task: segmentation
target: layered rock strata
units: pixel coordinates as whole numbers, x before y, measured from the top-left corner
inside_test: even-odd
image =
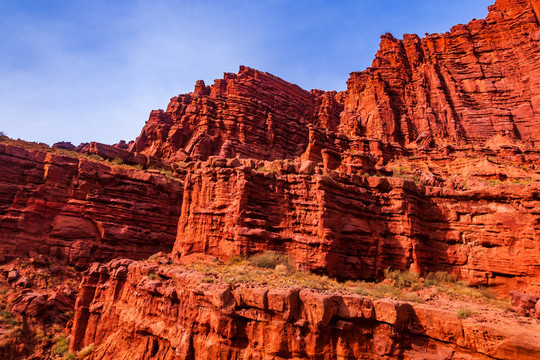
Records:
[[[211,86],[198,81],[193,92],[173,98],[166,111],[154,111],[135,143],[113,146],[91,143],[74,149],[66,143],[57,146],[141,165],[166,165],[168,170],[182,168],[177,174],[181,179],[64,154],[0,144],[0,260],[45,254],[82,269],[92,261],[105,261],[115,257],[143,258],[162,250],[181,258],[194,253],[205,253],[223,259],[268,250],[289,253],[299,267],[341,279],[380,279],[385,268],[429,272],[441,270],[453,273],[473,285],[492,286],[506,294],[511,288],[515,305],[521,315],[539,316],[540,270],[539,104],[540,4],[539,0],[497,0],[486,19],[456,26],[448,33],[425,36],[406,35],[402,41],[385,34],[371,69],[352,73],[345,92],[307,91],[267,73],[241,67],[238,74],[227,74]],[[206,283],[205,276],[173,264],[138,262],[123,259],[92,266],[83,281],[78,297],[70,349],[76,350],[95,343],[94,358],[177,359],[363,359],[537,359],[540,355],[538,325],[499,311],[495,320],[488,312],[461,320],[454,310],[348,294],[328,294],[307,289]],[[28,307],[40,296],[25,292],[13,310],[23,315],[45,309]],[[405,172],[404,164],[411,164],[415,170]]]
[[[537,124],[540,119],[540,36],[538,0],[498,0],[484,19],[453,27],[450,32],[420,38],[416,35],[405,35],[401,41],[388,34],[382,36],[380,48],[371,67],[365,71],[352,73],[345,92],[305,91],[272,75],[244,67],[236,74],[227,74],[210,87],[199,81],[193,92],[173,98],[166,111],[154,111],[131,149],[137,152],[165,159],[206,158],[211,155],[272,160],[297,157],[316,148],[314,160],[322,161],[320,149],[364,151],[366,141],[377,140],[393,147],[420,147],[449,144],[481,144],[499,135],[513,142],[520,141],[532,147],[540,147],[540,131]],[[309,126],[325,134],[316,138]]]
[[[175,267],[144,263],[133,263],[128,260],[115,260],[107,266],[92,266],[82,285],[76,308],[71,347],[76,350],[90,344],[99,344],[92,358],[175,359],[440,359],[537,359],[540,354],[539,324],[518,325],[515,319],[501,317],[496,320],[482,315],[472,318],[460,319],[455,312],[428,305],[414,304],[387,299],[374,300],[358,295],[331,295],[307,289],[203,283],[204,274],[178,271]]]
[[[182,195],[182,181],[154,172],[147,172],[52,152],[28,149],[0,142],[0,260],[7,260],[18,257],[34,256],[39,253],[56,257],[74,266],[84,267],[91,261],[107,261],[115,257],[145,258],[157,251],[170,251],[175,240],[177,223],[180,212]]]
[[[381,46],[372,65],[368,70],[351,74],[341,120],[345,132],[408,144],[421,137],[430,136],[440,141],[455,143],[482,142],[498,134],[528,142],[537,146],[540,140],[540,131],[537,125],[540,118],[540,49],[539,4],[537,0],[499,0],[489,8],[489,15],[484,20],[473,20],[469,24],[454,26],[449,33],[429,35],[421,39],[415,35],[405,35],[401,41],[388,34],[382,36]]]
[[[197,82],[194,92],[172,98],[166,111],[153,111],[142,132],[133,145],[132,150],[143,154],[160,158],[175,159],[205,159],[211,155],[221,155],[225,157],[238,157],[262,159],[274,159],[293,158],[302,154],[306,147],[308,138],[308,130],[307,125],[312,124],[331,130],[336,130],[342,107],[336,99],[337,94],[318,91],[308,92],[275,76],[242,66],[238,74],[226,73],[224,79],[216,80],[212,86],[206,86],[203,81]]]
[[[214,159],[204,163],[197,163],[185,179],[183,204],[174,251],[180,254],[205,253],[225,259],[234,255],[250,255],[267,249],[291,254],[295,261],[306,269],[344,279],[379,279],[386,268],[413,269],[423,273],[442,270],[454,273],[476,285],[500,286],[504,289],[526,288],[540,291],[540,271],[538,264],[540,249],[539,229],[540,187],[537,182],[526,186],[515,184],[464,191],[442,186],[426,186],[396,177],[369,177],[333,172],[323,173],[323,169],[298,163],[274,162],[258,168],[254,161]]]

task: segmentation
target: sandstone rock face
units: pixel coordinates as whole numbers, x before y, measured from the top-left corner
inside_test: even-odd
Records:
[[[78,286],[81,279],[81,274],[73,268],[59,265],[53,258],[41,255],[29,259],[22,257],[6,264],[0,264],[0,358],[4,360],[35,359],[50,359],[51,346],[59,336],[68,336],[70,331],[69,325],[72,321]]]
[[[71,350],[95,344],[94,359],[539,359],[540,329],[532,320],[540,315],[540,2],[538,0],[498,0],[485,18],[422,38],[407,34],[401,41],[387,33],[371,68],[351,74],[346,92],[307,91],[269,74],[241,66],[238,74],[227,74],[210,87],[200,80],[192,93],[173,97],[166,111],[153,111],[136,142],[111,146],[91,142],[74,148],[71,144],[57,143],[55,151],[30,150],[0,142],[0,261],[29,256],[34,267],[53,257],[84,270],[92,261],[105,262],[115,257],[147,258],[151,253],[172,251],[174,256],[155,262],[115,259],[107,265],[92,264],[84,277],[75,306],[76,313],[72,328]],[[171,262],[203,253],[217,262],[266,250],[288,253],[300,268],[340,279],[380,280],[386,268],[424,273],[445,270],[476,286],[490,286],[507,295],[510,289],[517,314],[530,318],[518,318],[501,310],[495,319],[487,312],[462,320],[455,311],[434,302],[426,288],[425,305],[387,299],[374,300],[344,290],[326,293],[298,287],[220,283]],[[11,309],[22,318],[42,314],[47,318],[72,305],[74,293],[54,295],[34,290],[40,276],[31,276],[20,268],[6,269],[5,282],[19,293]],[[113,162],[162,167],[175,177],[160,172],[112,165]],[[98,155],[112,162],[90,160]]]
[[[529,295],[516,291],[511,291],[510,293],[512,301],[512,304],[517,313],[523,316],[530,316],[535,317],[540,319],[540,296]]]
[[[182,195],[182,182],[159,174],[103,164],[98,162],[55,153],[25,149],[0,142],[0,257],[2,261],[18,257],[24,257],[39,253],[54,256],[74,266],[84,267],[91,261],[106,261],[118,256],[144,258],[159,251],[170,251],[174,242]]]
[[[205,159],[211,155],[220,155],[226,157],[240,157],[262,159],[291,158],[301,155],[307,144],[307,124],[315,124],[329,130],[337,128],[342,107],[336,99],[337,94],[318,91],[307,92],[270,74],[241,66],[238,74],[226,73],[224,79],[218,80],[211,86],[206,86],[203,81],[198,82],[193,93],[173,97],[166,111],[153,111],[141,134],[132,146],[133,151],[160,158],[177,159],[183,160],[187,157]]]
[[[398,146],[419,147],[448,144],[481,144],[497,136],[512,142],[521,141],[533,147],[540,147],[540,131],[537,125],[540,118],[540,45],[539,6],[537,0],[499,0],[492,6],[486,19],[472,21],[468,24],[454,26],[449,33],[429,35],[422,39],[415,35],[405,35],[401,41],[388,34],[382,36],[380,48],[371,67],[365,71],[352,73],[344,93],[313,90],[309,93],[272,75],[244,67],[236,74],[227,74],[209,87],[199,80],[193,92],[173,98],[166,111],[154,111],[132,149],[143,154],[168,159],[205,159],[211,155],[272,160],[302,156],[307,160],[322,161],[321,149],[364,151],[367,139],[375,139]]]
[[[532,143],[538,146],[540,139],[540,129],[537,124],[540,119],[540,47],[539,6],[537,0],[496,0],[485,20],[473,20],[469,24],[454,26],[449,33],[429,35],[421,39],[415,35],[405,35],[403,40],[398,40],[389,34],[382,36],[380,48],[372,65],[367,71],[351,73],[341,119],[342,131],[348,134],[386,139],[403,144],[413,143],[423,137],[429,136],[440,142],[482,142],[498,134]]]
[[[203,274],[190,272],[184,273],[146,263],[135,263],[125,260],[117,260],[106,266],[93,266],[82,284],[81,293],[77,301],[71,346],[74,351],[90,344],[99,344],[92,358],[177,359],[457,359],[537,359],[540,354],[538,325],[520,326],[508,319],[459,319],[455,312],[426,305],[416,305],[388,299],[372,300],[359,295],[330,295],[307,289],[201,283]]]
[[[180,206],[152,226],[167,224],[165,234],[177,233],[172,258],[201,253],[224,260],[236,255],[247,256],[267,249],[290,254],[299,268],[342,279],[380,280],[386,268],[427,272],[446,270],[476,286],[491,286],[505,294],[511,289],[515,309],[531,321],[501,312],[495,317],[489,311],[460,319],[455,310],[440,305],[420,304],[341,293],[326,293],[304,288],[276,288],[266,285],[209,283],[204,274],[164,262],[135,262],[120,258],[106,265],[93,264],[80,286],[72,332],[71,350],[95,344],[94,358],[183,359],[536,359],[540,356],[538,323],[540,285],[540,186],[539,73],[540,4],[537,0],[497,0],[486,19],[456,26],[448,33],[419,37],[407,34],[402,41],[385,34],[371,69],[351,74],[346,92],[306,91],[266,73],[243,67],[208,86],[199,80],[193,92],[173,98],[166,111],[153,111],[139,138],[130,147],[89,144],[78,150],[140,164],[160,163],[177,169],[184,185],[172,180],[155,193],[164,196],[153,209],[164,217],[163,209]],[[62,210],[51,219],[49,236],[83,238],[72,246],[85,252],[94,223]],[[12,274],[10,282],[25,286],[20,274]],[[85,177],[78,169],[71,183]],[[123,196],[141,193],[128,188]],[[103,185],[100,194],[112,191]],[[56,162],[43,158],[44,165]]]
[[[221,166],[215,161],[201,163],[186,176],[183,204],[174,251],[180,254],[205,253],[225,259],[234,255],[247,256],[267,249],[290,254],[299,265],[312,271],[344,279],[379,279],[386,268],[413,269],[422,273],[442,270],[455,273],[472,284],[498,286],[507,289],[534,287],[540,280],[538,265],[540,250],[538,235],[538,216],[540,187],[509,186],[505,188],[490,188],[479,191],[457,191],[449,188],[424,186],[399,178],[366,177],[333,172],[326,175],[301,173],[310,170],[304,165],[274,162],[274,172],[261,172],[247,165]]]

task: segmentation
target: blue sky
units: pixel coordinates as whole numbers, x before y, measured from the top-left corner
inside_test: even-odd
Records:
[[[210,84],[225,72],[237,72],[239,64],[272,73],[305,89],[344,90],[350,72],[363,70],[370,65],[377,50],[381,34],[389,32],[400,39],[404,33],[432,33],[448,31],[451,26],[487,16],[487,7],[495,0],[460,0],[444,1],[422,0],[297,0],[206,0],[202,1],[168,0],[63,0],[0,0],[0,130],[11,137],[51,144],[58,141],[114,143],[121,139],[130,140],[137,137],[151,109],[165,108],[170,98],[178,94],[192,91],[195,81],[201,79]]]

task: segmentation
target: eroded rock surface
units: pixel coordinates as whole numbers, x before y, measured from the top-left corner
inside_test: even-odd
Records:
[[[35,254],[51,255],[71,265],[84,268],[91,261],[106,261],[119,256],[138,258],[145,258],[158,251],[170,251],[174,242],[182,195],[182,184],[180,180],[131,168],[115,166],[59,153],[34,150],[0,143],[0,260],[3,261],[19,257],[31,257]]]
[[[406,35],[402,41],[386,33],[371,68],[351,74],[346,92],[307,91],[267,73],[241,66],[238,74],[227,74],[210,86],[198,81],[193,92],[172,98],[166,111],[153,111],[136,142],[113,145],[58,143],[55,151],[34,150],[0,142],[0,261],[29,257],[39,266],[40,256],[84,269],[93,261],[107,261],[115,257],[143,258],[159,251],[175,254],[166,262],[149,263],[117,258],[107,265],[93,264],[84,278],[77,299],[71,342],[72,351],[95,344],[94,359],[506,359],[536,359],[540,357],[538,324],[540,285],[540,118],[540,2],[536,0],[497,0],[486,19],[452,27],[451,32],[426,36]],[[387,267],[424,273],[443,270],[475,286],[492,286],[501,294],[512,293],[515,308],[521,317],[492,309],[458,317],[455,309],[340,293],[326,293],[304,288],[207,282],[204,273],[180,271],[170,260],[201,253],[224,260],[237,255],[246,256],[265,250],[289,253],[300,268],[342,279],[379,280]],[[20,316],[55,316],[57,308],[71,306],[75,292],[69,292],[69,301],[49,292],[34,289],[40,277],[14,268],[4,274],[7,285],[14,290],[11,309]],[[5,349],[18,348],[17,341],[10,341]],[[92,156],[102,156],[111,162],[91,160]],[[52,275],[56,265],[45,264]],[[41,346],[45,353],[52,344]]]
[[[116,260],[107,266],[93,266],[83,282],[77,303],[71,346],[75,350],[90,344],[100,344],[93,355],[95,359],[106,358],[165,359],[419,359],[536,359],[540,354],[540,330],[538,324],[520,325],[513,319],[502,317],[495,319],[482,316],[460,319],[455,311],[387,299],[374,300],[358,295],[326,294],[308,289],[292,288],[275,288],[258,285],[209,284],[203,282],[204,274],[179,271],[172,266],[160,266],[149,263],[138,263],[127,260]]]
[[[247,256],[267,249],[291,254],[296,262],[309,270],[344,279],[380,279],[385,268],[413,269],[422,273],[441,270],[453,273],[475,285],[501,286],[504,290],[522,288],[539,290],[540,272],[538,265],[540,250],[539,233],[540,183],[525,185],[510,183],[506,186],[486,187],[464,191],[444,186],[426,186],[398,177],[368,177],[335,172],[323,173],[321,168],[308,170],[301,163],[275,162],[262,169],[253,161],[220,162],[215,160],[197,163],[186,177],[183,204],[174,251],[180,254],[205,253],[224,259],[237,255]]]
[[[540,47],[539,6],[537,0],[498,0],[491,8],[486,19],[472,21],[466,25],[456,25],[448,33],[427,35],[424,39],[414,35],[405,35],[401,41],[388,34],[384,35],[372,67],[364,71],[352,73],[345,92],[305,91],[272,75],[241,66],[238,74],[228,73],[209,87],[199,80],[193,93],[173,97],[166,111],[154,111],[131,150],[148,155],[168,159],[204,159],[212,155],[272,160],[297,157],[302,155],[322,161],[321,150],[336,151],[347,150],[381,152],[380,142],[414,148],[450,144],[481,144],[495,138],[510,142],[520,141],[533,147],[540,147],[540,131],[538,127],[540,103]],[[400,153],[394,149],[394,156]]]
[[[291,158],[301,155],[307,145],[308,135],[307,124],[315,124],[330,130],[337,127],[342,106],[336,101],[337,94],[318,91],[309,92],[267,73],[241,66],[238,74],[226,73],[223,79],[216,80],[212,86],[206,86],[203,81],[197,82],[194,92],[172,98],[166,111],[153,111],[142,132],[133,145],[132,150],[143,154],[161,158],[185,160],[185,158],[204,159],[211,155],[262,159]]]
[[[343,132],[371,137],[384,138],[406,144],[430,137],[438,142],[481,142],[500,134],[512,139],[517,139],[538,145],[540,138],[540,131],[538,127],[540,103],[540,49],[539,6],[537,0],[497,0],[486,19],[471,21],[468,25],[455,25],[449,33],[429,35],[422,39],[415,35],[405,35],[401,41],[388,34],[382,36],[380,48],[372,65],[368,70],[351,74],[345,99],[345,109],[342,115]]]

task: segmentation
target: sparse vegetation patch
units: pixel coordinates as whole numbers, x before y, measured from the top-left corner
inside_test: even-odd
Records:
[[[467,308],[461,308],[463,309],[458,309],[456,312],[457,316],[461,319],[465,319],[469,317],[471,314],[472,313],[471,309]]]

